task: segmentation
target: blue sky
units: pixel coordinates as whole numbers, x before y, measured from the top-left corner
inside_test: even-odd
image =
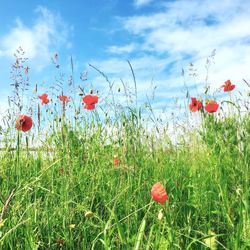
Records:
[[[242,77],[249,81],[250,67],[250,2],[241,0],[227,0],[223,1],[209,0],[180,0],[176,1],[146,0],[131,0],[127,1],[117,0],[51,1],[3,1],[0,12],[0,87],[2,96],[0,108],[1,114],[6,106],[6,97],[10,94],[9,79],[10,64],[13,60],[13,52],[18,46],[22,46],[30,59],[30,80],[31,84],[37,83],[42,85],[41,91],[47,91],[46,86],[47,82],[53,83],[53,69],[50,59],[56,51],[59,55],[61,67],[66,73],[70,71],[69,62],[70,56],[74,58],[76,83],[78,85],[79,73],[84,70],[88,70],[90,79],[86,87],[105,92],[108,84],[92,69],[88,68],[88,63],[93,64],[108,75],[118,89],[121,85],[120,78],[133,86],[131,74],[126,60],[130,60],[136,74],[140,102],[144,102],[146,94],[152,93],[153,86],[157,85],[153,107],[158,111],[168,107],[174,107],[173,97],[181,99],[185,98],[184,83],[180,70],[184,68],[186,75],[185,79],[191,95],[194,96],[203,91],[206,74],[205,63],[208,56],[216,49],[215,63],[210,70],[208,81],[213,91],[222,85],[225,80],[230,79],[236,84],[238,89],[243,88]],[[195,79],[187,75],[190,61],[198,71]]]

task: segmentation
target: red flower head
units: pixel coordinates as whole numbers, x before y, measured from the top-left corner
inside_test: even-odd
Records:
[[[233,90],[235,87],[235,85],[232,85],[231,81],[230,80],[226,80],[228,81],[225,81],[224,85],[221,86],[224,87],[224,92],[228,92]]]
[[[37,97],[42,101],[42,105],[47,104],[49,103],[48,94],[44,93],[46,94],[44,94],[40,96]]]
[[[69,101],[69,97],[67,96],[62,95],[58,97],[60,101],[64,102],[62,103],[67,103]]]
[[[165,204],[168,199],[168,196],[165,189],[161,183],[159,182],[158,182],[154,184],[151,190],[151,196],[153,200],[163,205]]]
[[[202,107],[202,102],[197,100],[194,96],[192,99],[191,97],[191,103],[189,104],[189,108],[191,112],[195,112],[201,109]]]
[[[23,115],[19,116],[16,120],[16,129],[21,131],[26,132],[31,129],[32,125],[32,118],[26,115]]]
[[[213,113],[217,111],[219,106],[219,104],[217,104],[215,100],[211,100],[209,101],[208,101],[205,107],[205,110],[210,113]]]
[[[120,159],[116,156],[114,156],[113,161],[114,166],[117,167],[118,167],[120,163]]]
[[[98,102],[98,96],[92,95],[86,95],[82,100],[84,104],[84,108],[88,110],[93,110],[95,108],[95,104],[99,103]]]

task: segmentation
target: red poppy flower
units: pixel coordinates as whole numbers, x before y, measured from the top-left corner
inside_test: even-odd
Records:
[[[26,115],[23,115],[19,116],[16,120],[16,129],[21,131],[26,132],[31,129],[32,125],[32,118]]]
[[[217,104],[215,100],[211,100],[209,101],[208,101],[205,107],[205,110],[210,113],[213,113],[217,111],[219,106],[219,104]]]
[[[92,95],[86,95],[82,100],[84,104],[84,108],[88,110],[93,110],[95,108],[95,104],[99,103],[98,102],[98,96]]]
[[[202,102],[197,100],[194,96],[192,99],[191,97],[191,103],[189,104],[189,108],[191,112],[195,112],[201,109],[202,107]]]
[[[224,85],[221,86],[224,87],[224,92],[228,92],[233,90],[235,87],[236,86],[232,84],[230,80],[226,80],[228,81],[225,81]]]
[[[153,200],[163,205],[165,204],[168,199],[168,196],[165,189],[161,183],[159,182],[158,182],[154,184],[151,190],[151,196]]]
[[[120,159],[116,156],[114,156],[113,161],[114,166],[117,167],[118,167],[120,163]]]
[[[40,96],[37,97],[42,101],[42,105],[47,104],[49,103],[48,94],[44,93],[46,94],[44,94]]]
[[[67,96],[62,95],[58,97],[60,101],[64,102],[62,103],[67,103],[69,101],[69,97]]]

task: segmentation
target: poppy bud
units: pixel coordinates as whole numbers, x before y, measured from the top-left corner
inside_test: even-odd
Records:
[[[95,214],[91,211],[87,211],[85,214],[85,217],[88,218],[92,218],[94,215]]]

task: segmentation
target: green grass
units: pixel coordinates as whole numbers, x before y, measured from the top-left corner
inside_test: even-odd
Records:
[[[62,130],[60,123],[55,123],[54,131],[49,138],[43,138],[44,144],[53,148],[53,152],[47,152],[41,149],[34,153],[20,144],[19,152],[7,150],[0,154],[1,170],[1,195],[3,204],[13,189],[14,194],[4,215],[0,231],[0,239],[1,249],[55,249],[60,248],[58,240],[63,240],[62,249],[207,249],[205,239],[211,237],[215,247],[210,249],[250,249],[249,178],[249,137],[249,115],[242,118],[239,123],[235,116],[223,122],[210,118],[205,121],[202,132],[198,132],[187,134],[188,142],[179,145],[167,144],[164,135],[159,140],[153,135],[148,135],[138,121],[131,115],[123,115],[115,123],[120,128],[116,137],[109,132],[105,133],[106,125],[94,120],[85,124],[83,129],[77,126],[72,128],[65,123]],[[151,201],[150,190],[153,184],[159,180],[165,187],[170,197],[165,207]],[[119,168],[113,167],[113,155],[118,155],[121,162]],[[164,215],[161,221],[157,218],[158,212],[163,208]],[[85,217],[86,211],[92,211],[95,215],[89,219]],[[237,137],[234,132],[241,129],[244,138]],[[232,133],[224,133],[228,126]],[[75,228],[70,230],[70,224],[75,224]],[[239,143],[243,144],[239,150]],[[25,136],[20,134],[22,140]]]
[[[106,80],[109,86],[107,98],[104,97],[96,111],[81,111],[83,105],[72,99],[62,110],[57,97],[58,93],[54,88],[50,95],[51,101],[48,106],[42,107],[38,105],[37,92],[31,101],[31,106],[24,104],[23,95],[29,85],[28,78],[24,81],[22,65],[12,68],[15,95],[10,100],[10,111],[5,121],[6,126],[2,131],[1,144],[4,148],[0,153],[0,199],[1,203],[0,226],[0,249],[6,250],[29,249],[124,249],[146,250],[203,249],[220,249],[237,250],[250,249],[250,124],[249,103],[244,102],[248,112],[243,113],[238,102],[233,102],[232,95],[228,104],[232,112],[230,116],[220,110],[219,114],[199,113],[202,120],[201,126],[195,121],[192,128],[184,127],[183,136],[173,143],[165,124],[158,126],[157,118],[149,102],[147,106],[148,114],[137,102],[134,109],[130,107],[122,107],[115,96],[114,85],[101,71],[97,70]],[[32,114],[34,126],[29,133],[16,132],[14,122],[21,110]],[[150,192],[152,185],[160,181],[167,190],[169,198],[165,207],[151,200]],[[63,90],[64,78],[57,66],[58,74],[57,85]],[[132,97],[122,80],[128,106]],[[120,165],[116,168],[112,162],[115,155],[120,159]],[[68,91],[75,96],[74,83],[68,85]],[[23,53],[17,52],[16,60],[22,62]],[[135,92],[137,97],[135,76],[131,64]],[[151,121],[148,129],[146,120]],[[160,220],[159,213],[164,215]]]

